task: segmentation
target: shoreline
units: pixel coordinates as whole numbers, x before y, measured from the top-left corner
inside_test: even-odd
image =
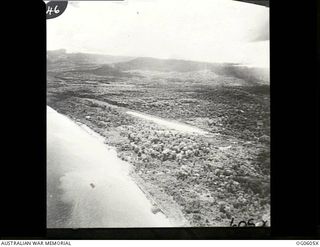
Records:
[[[247,181],[251,181],[251,178],[238,178],[246,180],[234,180],[236,175],[228,174],[230,171],[228,167],[216,166],[213,177],[209,179],[211,186],[216,187],[215,191],[211,192],[207,189],[203,190],[203,182],[209,178],[199,178],[202,165],[197,165],[193,170],[187,170],[192,165],[188,159],[183,162],[187,162],[179,168],[176,163],[154,159],[147,161],[142,161],[140,157],[131,148],[127,149],[129,143],[127,142],[131,135],[132,130],[129,128],[136,128],[142,130],[152,128],[158,129],[157,124],[137,119],[134,123],[123,126],[107,128],[102,128],[99,124],[99,117],[92,112],[81,116],[76,111],[69,109],[66,111],[62,108],[65,115],[76,122],[85,125],[96,133],[105,138],[105,143],[115,149],[119,158],[124,161],[128,162],[133,169],[130,176],[145,194],[150,194],[165,214],[175,219],[179,222],[183,222],[183,226],[204,227],[208,226],[212,227],[227,226],[230,224],[230,217],[234,216],[239,219],[253,218],[259,220],[263,217],[268,218],[270,207],[258,209],[251,208],[256,207],[261,203],[259,198],[254,194],[241,191],[236,194],[232,192],[242,183]],[[213,149],[215,153],[220,154],[213,159],[223,163],[230,160],[230,154],[240,151],[240,155],[243,148],[248,148],[241,142],[232,142],[234,139],[227,138],[217,135],[216,138],[209,138],[204,136],[198,135],[201,141],[218,143]],[[114,108],[105,108],[104,106],[103,111],[111,117],[115,112]],[[117,110],[116,116],[122,118],[126,116],[122,108]],[[77,105],[77,108],[85,110],[87,105]],[[254,171],[249,165],[246,169],[249,172]],[[177,188],[172,187],[173,183],[179,182]],[[238,151],[234,150],[235,146],[243,147]],[[189,188],[192,183],[195,190]],[[107,113],[106,110],[108,109],[114,109]],[[201,198],[200,205],[197,201]],[[139,150],[142,144],[138,144]],[[256,186],[258,180],[252,186]],[[227,146],[232,143],[232,147]],[[203,151],[207,149],[205,145]],[[184,136],[188,138],[189,134]],[[236,213],[232,215],[232,211]],[[190,203],[187,201],[191,199]]]
[[[161,215],[169,221],[171,226],[175,226],[176,225],[172,225],[172,220],[169,219],[164,213],[165,212],[158,211],[154,212],[154,208],[158,207],[153,203],[155,202],[150,200],[150,195],[146,195],[145,191],[139,186],[135,180],[131,175],[132,168],[130,163],[124,161],[119,158],[116,151],[116,148],[109,145],[105,143],[105,137],[104,137],[98,133],[93,130],[88,126],[67,115],[59,113],[58,111],[47,105],[47,109],[49,109],[49,113],[47,110],[47,114],[53,113],[54,110],[54,114],[58,114],[65,118],[69,121],[71,121],[70,123],[75,125],[79,127],[81,131],[85,131],[87,135],[88,135],[96,141],[97,141],[101,144],[102,144],[105,149],[110,151],[115,154],[116,159],[119,159],[121,166],[124,165],[127,167],[120,167],[116,168],[117,172],[116,170],[114,174],[110,176],[115,176],[116,180],[114,181],[110,181],[110,177],[109,176],[109,181],[107,177],[105,178],[107,183],[107,184],[111,182],[115,186],[121,187],[126,186],[131,186],[134,184],[140,192],[145,198],[152,207],[150,208],[149,217],[153,217],[154,214],[154,219],[150,219],[150,222],[145,225],[139,225],[141,224],[136,225],[132,225],[131,227],[139,227],[148,226],[153,221],[157,222],[155,221],[158,217],[159,219],[162,217]],[[64,190],[64,194],[62,196],[62,201],[63,201],[69,205],[70,201],[74,201],[75,205],[71,207],[73,211],[70,216],[74,218],[75,216],[73,215],[75,210],[82,214],[81,210],[86,210],[88,209],[84,206],[89,203],[90,203],[90,198],[94,199],[92,192],[91,192],[87,202],[81,202],[81,199],[79,204],[76,199],[73,199],[78,196],[81,196],[78,191],[75,195],[73,191],[73,197],[69,197],[71,192],[65,191]],[[67,177],[76,172],[77,172],[77,169],[73,170],[75,171],[68,172],[64,175],[62,176],[63,180],[62,181],[60,177],[60,184],[61,182],[64,184],[60,185],[62,184],[59,185],[60,189],[64,187],[65,187],[66,183],[70,183],[70,181],[68,182]],[[118,169],[122,170],[123,169],[129,172],[125,175],[124,173],[123,175],[128,177],[129,181],[124,184],[119,184],[119,186],[113,183],[119,181],[118,182],[124,181],[125,177],[121,178],[119,177],[123,173],[117,173]],[[72,225],[72,228],[76,228],[89,227],[89,228],[94,227],[99,227],[99,225],[96,226],[92,225],[85,225],[89,223],[84,223],[80,220],[78,223],[74,223],[77,225]],[[100,190],[103,189],[103,184],[97,187],[97,184],[95,184],[91,183],[92,189],[96,187],[100,189]],[[115,225],[113,226],[124,227],[130,227],[130,225],[129,226],[123,225]],[[126,198],[120,199],[120,201],[129,199],[133,196],[131,192],[130,196],[132,196],[130,198]],[[57,197],[57,195],[51,195],[48,197],[52,198],[53,197]],[[128,188],[133,191],[137,190],[132,187]],[[96,169],[93,167],[97,164],[91,164],[93,165],[92,170]],[[144,217],[149,219],[150,218],[146,217],[147,213],[145,216],[141,215],[141,217]],[[140,208],[139,211],[143,211],[143,208]],[[143,206],[143,202],[140,203],[140,201],[138,202]],[[160,226],[162,225],[161,221],[159,221]],[[128,209],[132,206],[128,205]],[[48,174],[49,179],[51,174]],[[143,222],[140,219],[139,223]],[[113,160],[112,156],[110,160]],[[50,166],[50,160],[49,162],[49,168]],[[102,197],[100,200],[104,201],[103,200]],[[130,201],[126,202],[130,204]],[[146,211],[147,209],[147,205],[145,209]],[[134,224],[134,222],[130,223],[130,224]],[[157,227],[157,224],[153,225]],[[139,213],[140,212],[136,212],[138,215]],[[112,165],[113,164],[109,164],[109,166]],[[111,168],[106,168],[107,170]],[[68,164],[64,164],[62,165],[66,165]],[[69,225],[65,226],[65,227],[69,227],[67,226]],[[133,214],[135,214],[135,213],[134,211]],[[107,155],[107,153],[104,154]],[[50,185],[49,188],[50,190]],[[81,194],[83,193],[82,191]]]
[[[129,176],[135,183],[143,193],[153,206],[152,211],[158,212],[162,212],[163,215],[168,218],[170,222],[174,223],[174,227],[188,227],[190,226],[178,207],[172,200],[168,204],[168,199],[163,198],[168,205],[159,204],[156,200],[146,188],[146,183],[138,174],[134,172],[134,164],[124,160],[120,157],[116,147],[106,144],[107,138],[94,130],[84,123],[80,122],[80,119],[75,119],[67,115],[61,114],[66,117],[75,123],[90,135],[95,138],[102,142],[102,144],[106,146],[107,149],[112,150],[116,152],[118,158],[125,162],[128,167],[129,171]],[[151,191],[155,193],[160,191]],[[164,195],[160,196],[164,198]],[[58,111],[54,110],[60,114]]]

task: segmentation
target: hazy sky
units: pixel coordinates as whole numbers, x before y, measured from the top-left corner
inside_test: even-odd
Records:
[[[99,53],[113,55],[158,57],[159,58],[172,58],[216,62],[237,62],[251,64],[256,66],[269,67],[269,8],[257,5],[227,0],[127,0],[122,2],[100,1],[71,2],[64,13],[55,19],[47,19],[47,44],[48,50],[65,48],[69,52],[82,52]]]

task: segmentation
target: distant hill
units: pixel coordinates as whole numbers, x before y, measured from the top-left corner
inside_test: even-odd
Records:
[[[144,70],[157,71],[168,72],[172,71],[181,72],[186,72],[204,70],[208,68],[213,65],[209,63],[192,61],[173,59],[161,59],[145,57],[140,57],[129,61],[121,62],[114,65],[121,70]]]
[[[47,63],[49,64],[62,63],[66,63],[75,65],[88,64],[109,64],[127,61],[133,59],[134,57],[119,56],[105,55],[98,54],[84,53],[67,53],[65,49],[59,49],[61,50],[57,50],[47,51]]]
[[[140,70],[166,72],[189,72],[207,70],[211,71],[218,75],[233,77],[245,80],[247,82],[253,84],[269,84],[269,69],[249,67],[240,64],[230,63],[213,63],[174,59],[162,59],[147,57],[139,57],[137,58],[125,56],[116,56],[96,54],[86,53],[68,53],[63,49],[59,50],[47,51],[47,63],[48,69],[54,68],[55,69],[86,65],[96,65],[101,67],[86,71],[98,75],[123,76],[130,76],[126,71],[135,70]]]
[[[161,59],[145,57],[140,57],[129,61],[117,63],[114,66],[120,70],[124,71],[135,70],[144,70],[166,72],[188,72],[205,70],[209,70],[219,75],[234,77],[245,80],[250,83],[269,83],[269,69],[248,67],[243,65],[228,63],[212,63],[192,61],[185,60],[171,59]]]

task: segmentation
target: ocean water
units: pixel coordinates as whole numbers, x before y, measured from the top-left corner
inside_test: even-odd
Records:
[[[116,151],[112,148],[104,144],[103,139],[87,127],[78,125],[67,117],[60,114],[51,108],[47,106],[47,228],[89,228],[112,227],[167,227],[173,224],[160,212],[154,214],[151,210],[152,206],[150,202],[129,175],[130,165],[118,158]]]

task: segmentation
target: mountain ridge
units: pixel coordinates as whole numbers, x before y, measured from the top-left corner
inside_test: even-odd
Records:
[[[233,77],[241,79],[253,84],[262,83],[267,84],[270,82],[269,71],[267,68],[251,67],[237,63],[213,63],[179,59],[165,59],[149,57],[140,57],[118,56],[87,53],[67,53],[65,49],[47,51],[47,62],[49,67],[63,63],[67,63],[73,65],[95,64],[101,68],[93,70],[92,73],[97,73],[102,75],[106,75],[111,71],[123,72],[133,70],[159,71],[162,72],[190,72],[204,70],[208,70],[220,75]]]

